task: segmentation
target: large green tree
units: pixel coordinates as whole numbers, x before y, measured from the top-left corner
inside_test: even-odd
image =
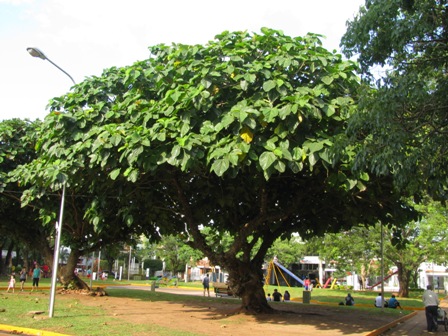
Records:
[[[348,57],[357,56],[361,65],[362,72],[369,86],[376,80],[375,90],[365,89],[359,104],[360,112],[352,121],[352,132],[358,140],[364,142],[365,148],[358,156],[357,165],[363,167],[367,164],[376,174],[386,175],[392,173],[399,188],[406,189],[413,195],[428,192],[433,196],[444,200],[447,196],[447,144],[448,124],[447,120],[448,90],[447,68],[448,60],[448,1],[406,0],[366,0],[365,5],[354,19],[348,23],[348,29],[342,40],[343,51]]]
[[[75,87],[74,91],[51,102],[52,113],[46,120],[38,160],[27,167],[29,182],[50,179],[54,185],[66,181],[68,190],[89,179],[96,188],[97,205],[114,200],[113,207],[90,207],[96,214],[89,219],[101,223],[103,209],[120,209],[124,225],[140,225],[150,233],[180,233],[190,245],[202,251],[214,264],[222,266],[229,272],[229,284],[242,300],[242,308],[251,312],[272,311],[264,296],[262,266],[266,252],[278,237],[288,237],[295,231],[306,237],[349,228],[358,223],[374,223],[378,220],[400,222],[408,213],[386,178],[370,178],[366,173],[352,173],[352,160],[356,153],[356,145],[350,145],[345,135],[347,121],[356,110],[353,97],[359,86],[354,64],[324,49],[317,35],[291,38],[279,31],[263,28],[261,34],[242,32],[224,32],[206,45],[158,45],[150,48],[150,58],[127,67],[107,69],[102,76],[89,78]],[[228,249],[220,244],[221,237],[229,234],[234,237]],[[201,227],[209,227],[213,234],[204,235]],[[57,170],[59,174],[51,174],[49,168]]]

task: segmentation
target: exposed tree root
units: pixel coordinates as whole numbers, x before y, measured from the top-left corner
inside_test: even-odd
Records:
[[[63,288],[58,290],[57,294],[77,294],[81,295],[100,296],[106,296],[108,295],[106,291],[102,288],[98,287],[95,289],[65,289]]]

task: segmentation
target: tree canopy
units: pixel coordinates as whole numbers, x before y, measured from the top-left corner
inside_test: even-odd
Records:
[[[400,202],[400,195],[392,189],[389,177],[373,177],[362,171],[353,172],[352,165],[358,147],[345,136],[348,119],[357,111],[353,99],[359,87],[355,64],[322,48],[318,35],[291,38],[280,31],[264,28],[261,33],[224,32],[205,45],[159,45],[150,47],[150,58],[126,67],[106,69],[101,77],[91,77],[74,87],[74,91],[52,101],[50,115],[46,118],[38,150],[40,156],[20,172],[27,183],[48,181],[56,190],[66,180],[68,190],[80,189],[94,195],[95,202],[89,201],[84,217],[97,226],[124,226],[140,230],[156,239],[160,234],[181,233],[190,245],[202,251],[215,264],[227,268],[231,287],[242,299],[242,306],[251,311],[270,311],[262,287],[262,264],[267,250],[278,237],[298,232],[305,237],[346,229],[358,223],[373,224],[379,219],[386,223],[406,221],[412,212]],[[221,237],[229,234],[234,237],[229,248],[220,245]],[[114,213],[119,215],[119,220],[107,221]],[[202,226],[210,228],[206,236],[201,230]]]
[[[34,147],[41,124],[41,122],[37,121],[32,122],[28,120],[12,119],[0,122],[0,215],[2,219],[0,223],[0,246],[6,250],[21,249],[25,263],[29,252],[38,252],[43,259],[38,258],[40,262],[51,262],[52,252],[52,245],[49,238],[53,230],[51,226],[43,226],[40,219],[43,215],[43,205],[54,197],[48,194],[32,207],[22,208],[21,200],[22,194],[26,189],[23,185],[11,182],[8,174],[21,165],[28,163],[36,157],[36,153]],[[4,273],[5,269],[0,269],[0,273]]]
[[[357,139],[364,142],[364,150],[359,154],[357,165],[364,168],[366,164],[377,174],[385,175],[392,173],[399,188],[408,190],[410,194],[417,194],[428,192],[434,197],[445,200],[447,196],[447,130],[448,83],[446,75],[448,58],[447,1],[403,0],[366,0],[365,5],[354,19],[348,23],[348,29],[342,40],[343,51],[348,57],[357,56],[361,66],[362,73],[368,81],[369,86],[376,80],[376,88],[372,90],[366,88],[359,102],[360,113],[352,120],[351,131]],[[379,66],[384,66],[381,73],[377,72]]]

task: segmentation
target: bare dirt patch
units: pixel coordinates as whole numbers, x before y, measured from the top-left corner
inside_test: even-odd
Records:
[[[363,335],[384,325],[394,320],[393,316],[380,314],[367,310],[363,310],[356,307],[312,305],[306,305],[299,303],[281,303],[272,305],[279,311],[275,314],[248,315],[231,313],[239,306],[239,299],[217,299],[212,297],[204,302],[192,300],[187,296],[182,296],[180,301],[175,302],[154,300],[155,301],[126,298],[119,298],[111,296],[93,297],[74,294],[67,294],[81,301],[83,305],[96,306],[108,315],[139,326],[158,326],[176,331],[180,334],[187,332],[199,335],[227,336],[238,335],[318,335]],[[151,332],[142,332],[134,333],[130,331],[129,335],[155,335]]]

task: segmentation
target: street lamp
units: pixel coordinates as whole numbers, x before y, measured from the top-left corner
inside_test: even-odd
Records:
[[[53,317],[54,310],[54,306],[56,290],[57,277],[59,258],[59,254],[61,235],[63,219],[64,207],[65,201],[66,181],[63,181],[62,193],[60,207],[59,220],[56,226],[57,236],[55,241],[54,252],[53,268],[51,284],[49,315],[50,318]],[[72,77],[65,71],[47,57],[46,57],[44,53],[37,48],[31,47],[27,49],[31,56],[40,58],[40,59],[49,61],[53,65],[69,77],[74,84],[76,84]]]
[[[76,83],[72,77],[64,70],[48,58],[42,51],[37,48],[33,47],[28,47],[27,50],[31,56],[39,58],[43,60],[47,60],[49,62],[65,74],[70,78],[74,85],[76,84]]]

